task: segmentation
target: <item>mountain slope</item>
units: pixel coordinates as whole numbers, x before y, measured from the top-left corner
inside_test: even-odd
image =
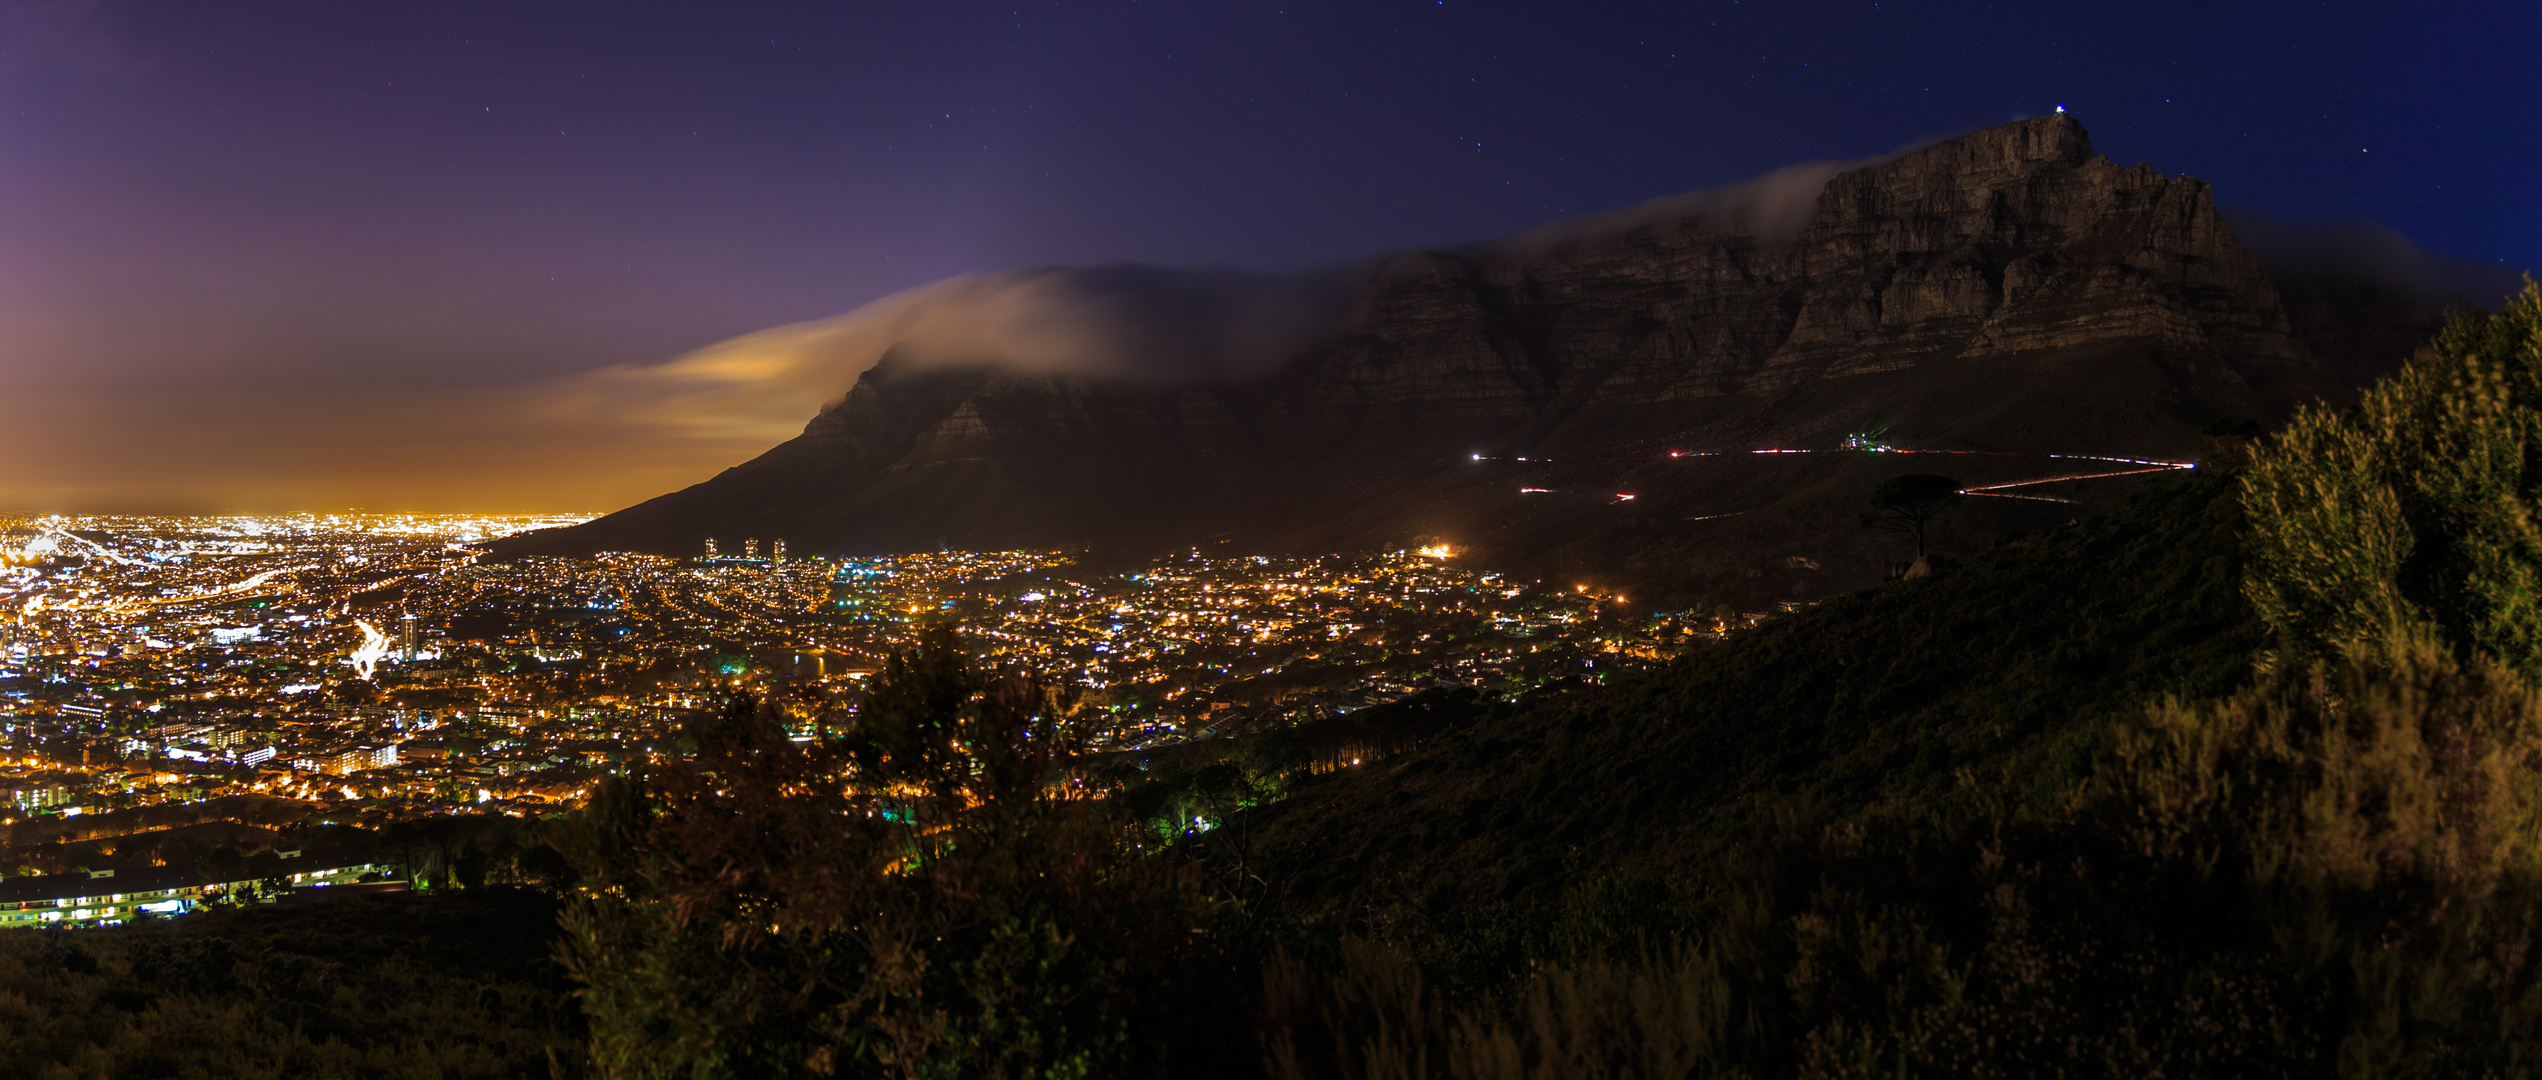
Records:
[[[1876,806],[1911,806],[1937,820],[1983,800],[2050,803],[2071,786],[2112,728],[2165,698],[2216,699],[2246,683],[2261,631],[2240,592],[2239,509],[2233,480],[2185,478],[2156,485],[2115,512],[2014,542],[1926,579],[1891,583],[1768,623],[1626,685],[1544,693],[1511,706],[1467,708],[1452,729],[1413,754],[1313,779],[1245,822],[1253,871],[1281,882],[1279,905],[1302,925],[1423,942],[1451,967],[1495,968],[1537,954],[1568,925],[1694,925],[1732,850],[1770,835],[1793,813],[1839,818]]]

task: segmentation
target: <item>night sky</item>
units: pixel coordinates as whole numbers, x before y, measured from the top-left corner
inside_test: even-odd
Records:
[[[2376,4],[1481,3],[1427,0],[861,4],[0,2],[0,510],[605,510],[700,479],[773,443],[768,425],[673,416],[588,392],[592,371],[656,363],[739,334],[832,315],[950,275],[1025,266],[1147,262],[1293,271],[1409,246],[1473,241],[1810,160],[1856,158],[2067,106],[2110,157],[2212,180],[2220,201],[2292,219],[2367,218],[2442,254],[2517,268],[2542,265],[2542,4]]]

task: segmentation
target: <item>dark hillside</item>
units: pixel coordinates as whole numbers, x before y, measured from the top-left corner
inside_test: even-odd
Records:
[[[0,1077],[506,1077],[550,1075],[552,1060],[573,1069],[582,1059],[583,1023],[552,951],[558,931],[555,898],[520,888],[493,888],[372,896],[310,904],[215,911],[103,930],[0,932]]]
[[[1903,804],[2037,803],[2068,789],[2115,724],[2166,696],[2221,697],[2247,681],[2260,630],[2241,596],[2235,482],[2203,476],[2157,485],[2117,512],[2009,543],[1927,579],[1889,583],[1771,623],[1629,685],[1556,694],[1475,719],[1415,753],[1306,782],[1289,798],[1254,812],[1247,828],[1256,870],[1285,881],[1283,907],[1302,926],[1415,942],[1449,971],[1486,979],[1520,960],[1571,951],[1574,936],[1625,923],[1649,928],[1698,916],[1711,889],[1706,862],[1793,815]]]

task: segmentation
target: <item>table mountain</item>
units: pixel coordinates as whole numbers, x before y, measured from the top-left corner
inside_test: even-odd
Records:
[[[2274,420],[2305,399],[2339,399],[2404,356],[2437,322],[2435,302],[2360,283],[2303,282],[2296,308],[2219,214],[2206,182],[2098,157],[2078,120],[2062,113],[1999,126],[1832,176],[1796,234],[1720,200],[1457,250],[1398,253],[1360,268],[1357,318],[1268,374],[1194,382],[1087,378],[915,363],[890,352],[796,438],[700,484],[569,529],[521,535],[496,546],[505,555],[622,549],[693,553],[708,539],[785,538],[799,554],[1083,545],[1132,553],[1195,544],[1232,552],[1448,540],[1505,566],[1650,586],[1671,602],[1821,593],[1875,579],[1890,554],[1852,521],[1871,483],[1901,471],[1944,471],[1974,481],[2053,474],[2052,453],[2181,458],[2201,452],[2200,430],[2217,421]],[[1982,500],[1942,541],[1965,546],[2071,515],[2056,504]],[[1752,455],[1763,448],[1831,448],[1858,432],[1904,447],[1971,452],[1942,465],[1878,454]]]

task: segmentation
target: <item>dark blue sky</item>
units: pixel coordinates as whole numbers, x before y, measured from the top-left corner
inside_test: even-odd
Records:
[[[1858,157],[2067,105],[2109,156],[2212,180],[2221,199],[2289,218],[2371,218],[2442,254],[2520,267],[2542,265],[2541,4],[2067,4],[1797,3],[1147,2],[718,4],[0,2],[0,373],[22,391],[2,414],[0,505],[164,504],[171,483],[193,483],[203,504],[334,505],[360,500],[361,480],[416,493],[415,460],[438,459],[447,491],[372,500],[452,506],[495,465],[585,471],[603,503],[687,468],[666,458],[604,483],[591,459],[419,413],[357,423],[388,400],[464,409],[471,393],[679,353],[738,333],[826,315],[951,274],[1021,265],[1143,261],[1292,269],[1407,246],[1479,239],[1816,158]]]

